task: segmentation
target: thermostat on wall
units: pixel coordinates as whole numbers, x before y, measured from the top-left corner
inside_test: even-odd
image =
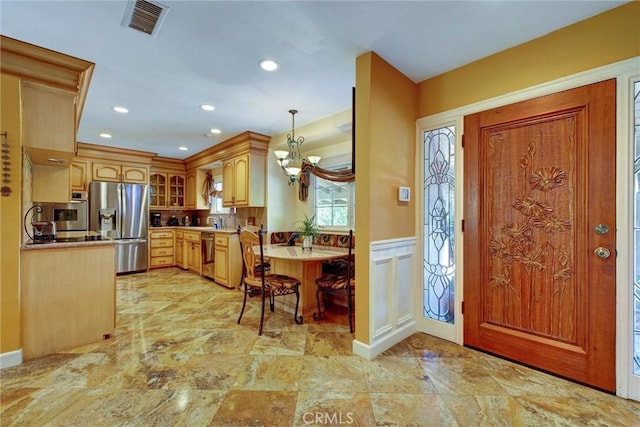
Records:
[[[398,201],[402,202],[406,202],[410,201],[410,188],[408,187],[404,187],[400,186],[402,187],[398,187]]]

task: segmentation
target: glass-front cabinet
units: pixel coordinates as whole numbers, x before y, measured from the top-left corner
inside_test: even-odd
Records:
[[[185,205],[185,175],[169,174],[169,207],[174,208],[183,208]]]
[[[150,207],[156,209],[160,208],[181,209],[185,207],[185,174],[180,174],[157,172],[150,173],[151,200]]]
[[[167,203],[167,175],[163,173],[151,173],[150,176],[150,180],[151,200],[150,205],[155,208],[162,207],[166,207]]]

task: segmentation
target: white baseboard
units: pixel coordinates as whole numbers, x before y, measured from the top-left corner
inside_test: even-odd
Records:
[[[15,366],[22,364],[23,360],[22,349],[20,349],[13,351],[0,354],[0,369]]]
[[[414,320],[405,324],[401,327],[394,330],[390,333],[385,335],[383,339],[378,340],[369,345],[357,340],[353,341],[352,349],[355,354],[368,360],[372,360],[377,356],[413,334],[417,331],[417,324]]]

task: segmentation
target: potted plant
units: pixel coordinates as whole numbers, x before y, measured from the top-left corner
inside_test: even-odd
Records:
[[[319,236],[320,232],[318,228],[315,224],[315,215],[309,218],[305,213],[305,220],[300,221],[300,225],[296,231],[302,236],[302,246],[303,250],[312,248],[312,243],[314,238]]]

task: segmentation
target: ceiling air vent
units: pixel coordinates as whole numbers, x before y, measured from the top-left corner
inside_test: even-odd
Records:
[[[122,25],[140,31],[155,38],[170,8],[159,3],[143,0],[128,1]]]

